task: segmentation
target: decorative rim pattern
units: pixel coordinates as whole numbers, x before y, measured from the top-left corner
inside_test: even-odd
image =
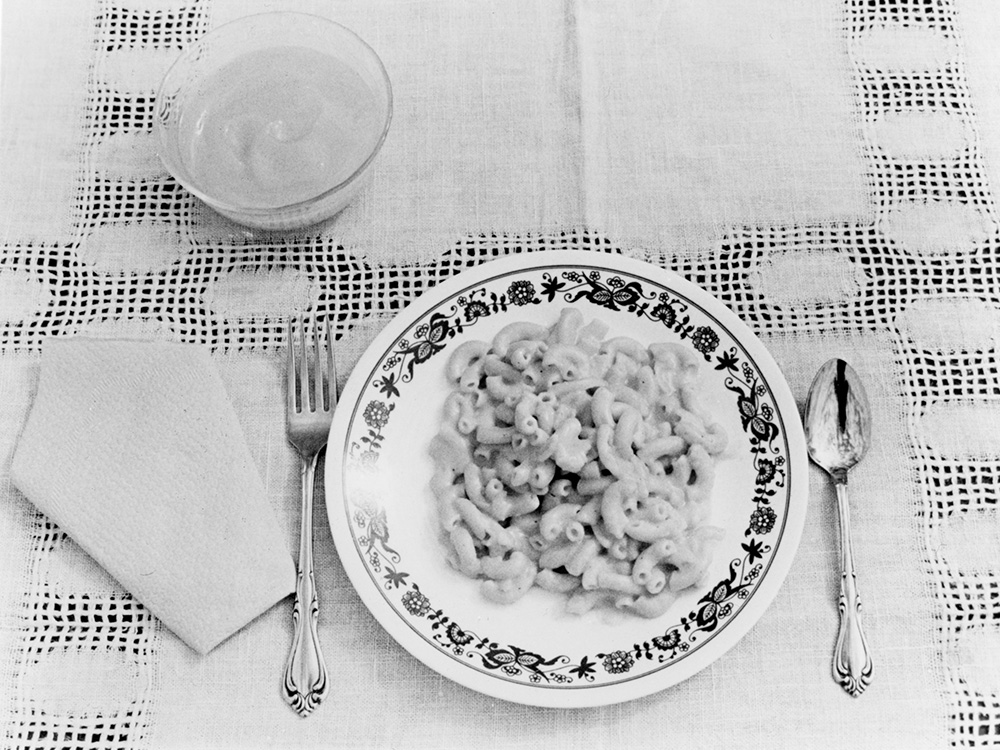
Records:
[[[363,380],[347,424],[342,445],[331,441],[332,450],[339,450],[342,488],[352,550],[338,538],[338,549],[349,571],[359,568],[391,609],[428,647],[491,680],[527,689],[601,687],[620,685],[663,670],[699,651],[739,615],[752,599],[771,568],[780,544],[795,547],[802,522],[788,533],[794,443],[801,440],[800,427],[781,415],[773,388],[787,389],[783,381],[772,384],[727,325],[676,287],[670,275],[645,264],[616,262],[612,269],[586,252],[570,253],[572,264],[546,263],[547,253],[533,263],[520,263],[455,288],[380,347],[382,338],[372,345],[377,355],[369,367],[359,367],[351,377]],[[462,625],[461,616],[436,606],[407,568],[405,556],[392,546],[393,523],[384,500],[370,491],[393,415],[417,369],[446,350],[453,340],[486,319],[509,312],[522,313],[543,302],[582,306],[586,318],[588,307],[654,322],[690,346],[720,374],[747,440],[756,480],[741,503],[746,519],[739,553],[728,562],[728,575],[714,582],[687,613],[650,621],[650,636],[627,646],[617,644],[587,653],[542,653]],[[331,518],[336,539],[343,519]],[[667,277],[660,282],[649,278],[657,273]],[[526,703],[533,699],[503,694]],[[427,662],[427,654],[413,653]],[[484,265],[501,266],[503,260]]]

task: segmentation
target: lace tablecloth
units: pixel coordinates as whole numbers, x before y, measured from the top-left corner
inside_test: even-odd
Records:
[[[1000,523],[996,493],[1000,464],[1000,259],[995,185],[1000,181],[1000,8],[990,0],[569,0],[565,2],[429,0],[286,2],[219,0],[8,0],[3,5],[0,210],[0,716],[4,746],[15,748],[304,747],[935,747],[1000,745]],[[805,537],[779,597],[749,634],[721,660],[678,686],[630,703],[584,711],[534,709],[481,696],[441,678],[400,648],[368,613],[346,579],[325,524],[318,523],[322,638],[333,684],[326,704],[303,721],[280,700],[279,679],[291,636],[289,607],[278,606],[204,658],[183,646],[10,484],[8,464],[36,388],[40,345],[46,336],[90,332],[196,341],[210,346],[293,549],[298,525],[297,471],[284,440],[281,381],[283,324],[288,314],[311,309],[334,323],[344,374],[388,319],[436,282],[498,255],[573,248],[637,257],[671,268],[710,291],[752,327],[779,363],[800,403],[816,368],[832,355],[847,358],[869,384],[877,435],[872,454],[852,476],[856,557],[876,671],[867,693],[852,700],[830,678],[830,658],[837,625],[837,529],[832,488],[814,467]],[[382,55],[394,83],[395,119],[369,188],[335,221],[291,237],[243,231],[204,208],[161,170],[152,145],[151,114],[157,81],[185,44],[232,17],[277,7],[318,12],[357,30]]]

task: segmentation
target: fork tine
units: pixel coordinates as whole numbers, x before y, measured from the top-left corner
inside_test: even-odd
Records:
[[[325,410],[324,394],[325,392],[323,374],[323,359],[321,355],[323,348],[323,343],[321,339],[321,331],[314,311],[312,316],[313,336],[315,352],[314,372],[313,411],[321,412]]]
[[[287,323],[287,340],[286,344],[287,348],[286,397],[286,409],[287,413],[293,413],[297,410],[296,405],[296,368],[294,338],[294,333],[292,316],[289,316]]]
[[[297,368],[298,372],[300,387],[301,412],[309,412],[313,410],[313,406],[310,402],[309,377],[309,371],[308,367],[309,359],[308,355],[307,334],[305,326],[305,319],[304,315],[299,315],[300,343],[300,357]]]
[[[337,402],[338,398],[338,391],[337,374],[333,350],[333,341],[330,327],[329,316],[325,320],[325,328],[327,347],[327,360],[329,377],[328,400],[328,407],[331,411]]]

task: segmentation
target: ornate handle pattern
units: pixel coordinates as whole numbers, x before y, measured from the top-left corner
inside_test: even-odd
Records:
[[[833,662],[834,677],[849,694],[855,697],[860,696],[870,683],[873,666],[866,638],[860,620],[861,602],[858,594],[850,530],[850,513],[845,476],[844,481],[836,483],[840,522],[842,576],[839,602],[840,624]]]
[[[303,460],[301,467],[302,501],[302,513],[296,594],[293,612],[294,633],[292,645],[284,674],[283,691],[286,702],[302,717],[308,716],[325,697],[328,687],[327,673],[320,646],[318,634],[318,600],[315,582],[313,559],[313,489],[317,455]]]

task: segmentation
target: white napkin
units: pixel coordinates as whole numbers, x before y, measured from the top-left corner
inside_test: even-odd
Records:
[[[197,651],[204,654],[294,590],[295,567],[221,379],[204,347],[177,343],[52,337],[44,343],[37,395],[14,455],[11,472],[14,484],[175,634]]]

